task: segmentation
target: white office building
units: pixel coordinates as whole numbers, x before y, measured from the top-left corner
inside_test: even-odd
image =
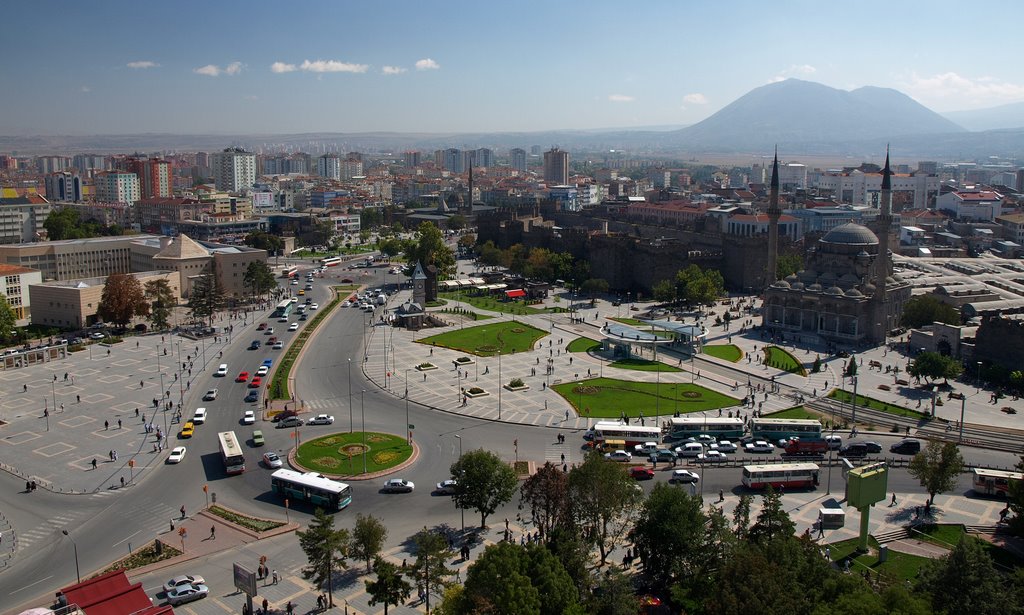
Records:
[[[256,155],[245,151],[240,148],[228,148],[223,151],[211,154],[211,165],[217,190],[232,192],[242,192],[251,189],[256,180]]]

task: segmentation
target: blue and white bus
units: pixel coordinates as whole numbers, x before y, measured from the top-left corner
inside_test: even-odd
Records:
[[[738,417],[732,418],[691,416],[674,417],[669,420],[668,431],[670,439],[684,439],[705,434],[711,435],[715,440],[738,440],[744,435],[745,429],[744,421]]]
[[[753,437],[773,443],[781,439],[788,439],[798,438],[802,440],[815,440],[822,439],[822,426],[819,420],[813,419],[784,419],[762,418],[752,418],[750,432]]]
[[[292,310],[294,303],[289,299],[285,299],[278,304],[271,316],[271,318],[280,318],[289,316]]]
[[[326,510],[334,511],[343,509],[349,505],[352,499],[351,488],[348,484],[332,480],[314,472],[302,473],[287,469],[279,469],[271,475],[271,487],[273,492],[284,498],[293,499],[310,503]]]

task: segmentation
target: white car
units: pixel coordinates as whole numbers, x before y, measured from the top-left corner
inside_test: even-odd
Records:
[[[658,443],[653,441],[651,442],[646,442],[642,444],[635,445],[634,449],[634,453],[643,456],[649,455],[656,452],[660,447]]]
[[[448,479],[438,483],[437,482],[436,489],[439,494],[450,495],[454,493],[457,487],[457,481],[454,479]]]
[[[604,454],[604,457],[610,461],[627,462],[632,461],[632,454],[627,451],[623,450],[618,450]]]
[[[716,450],[725,453],[735,453],[737,450],[737,446],[730,441],[724,440],[719,442],[711,444],[709,447],[710,450]]]
[[[334,416],[324,414],[320,414],[308,420],[307,425],[331,425],[334,421]]]
[[[838,450],[842,448],[843,442],[842,437],[837,435],[825,435],[824,438],[828,445],[829,450]]]
[[[719,451],[715,451],[711,450],[696,457],[697,463],[723,462],[727,460],[728,458],[726,454]]]
[[[282,341],[277,341],[279,342],[275,342],[271,348],[275,350],[282,350],[284,346]]]
[[[383,486],[382,491],[386,493],[411,493],[414,489],[415,486],[413,482],[404,479],[397,478],[393,479],[388,479]]]
[[[180,463],[183,459],[186,453],[186,447],[180,446],[172,449],[165,463],[171,464],[175,464]]]
[[[216,377],[226,377],[228,372],[228,364],[220,364],[215,374]]]
[[[774,446],[767,441],[759,440],[745,445],[746,452],[751,453],[770,453],[774,451]]]
[[[346,308],[351,306],[353,304],[348,300],[346,300],[342,302],[341,307]]]
[[[288,331],[291,332],[297,331],[299,327],[299,325],[296,321],[295,323],[291,323],[288,328]]]
[[[94,332],[89,334],[89,338],[93,340],[98,340],[103,339],[106,337],[104,333],[98,332]]]
[[[309,307],[310,310],[317,310],[318,308],[318,304],[316,303],[312,303]]]
[[[265,365],[262,365],[256,370],[255,375],[261,377],[262,377],[267,375],[269,371],[269,367]]]
[[[278,319],[279,324],[280,323],[285,323],[289,322],[289,320],[287,316],[283,316]]]
[[[299,281],[294,279],[293,279],[290,284],[294,286],[299,284]]]
[[[206,407],[198,407],[195,411],[192,421],[195,424],[201,424],[205,423],[208,415]]]
[[[242,420],[242,424],[250,425],[255,423],[255,415],[253,410],[246,410],[243,415]]]
[[[205,401],[211,401],[216,400],[218,393],[218,389],[214,388],[209,390],[204,394],[203,399]]]
[[[696,473],[689,470],[682,469],[678,469],[673,471],[669,481],[670,483],[685,484],[696,484],[699,480],[699,475]]]
[[[270,468],[279,468],[283,467],[283,463],[279,456],[275,452],[269,451],[263,454],[262,458],[265,464]]]

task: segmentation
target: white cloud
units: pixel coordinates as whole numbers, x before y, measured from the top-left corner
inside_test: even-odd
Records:
[[[159,67],[159,64],[151,61],[135,61],[127,63],[127,67],[134,69],[146,69],[150,68]]]
[[[632,102],[636,99],[632,96],[620,94],[612,94],[608,96],[608,100],[612,102]]]
[[[80,87],[80,91],[84,93],[88,93],[92,91],[90,86],[83,85]]]
[[[386,65],[382,67],[382,73],[385,75],[395,75],[400,74],[406,72],[406,68]]]
[[[988,107],[1024,99],[1024,85],[1001,81],[988,76],[974,77],[966,77],[953,72],[924,76],[913,73],[908,77],[901,78],[903,82],[899,87],[911,96],[926,104],[934,104],[946,110],[955,110],[970,108]]]
[[[215,77],[219,76],[223,74],[232,76],[240,73],[243,66],[241,62],[233,62],[222,68],[213,64],[206,65],[198,68],[192,69],[194,73],[206,76]]]
[[[284,73],[296,71],[297,69],[296,65],[282,62],[274,62],[270,68],[273,73]]]
[[[433,70],[440,69],[440,64],[433,60],[434,59],[427,58],[419,60],[415,63],[416,70]]]
[[[703,105],[708,104],[708,99],[704,94],[700,93],[691,93],[693,94],[688,94],[683,97],[683,102],[690,104]]]
[[[365,64],[360,64],[350,63],[333,60],[320,60],[314,61],[304,60],[302,64],[299,66],[300,70],[307,72],[321,73],[338,72],[364,73],[368,70],[369,66]]]

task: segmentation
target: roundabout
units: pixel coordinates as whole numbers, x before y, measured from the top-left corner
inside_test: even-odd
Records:
[[[415,443],[408,443],[404,437],[384,432],[357,432],[322,435],[301,444],[288,455],[289,464],[298,471],[319,473],[331,479],[360,480],[391,474],[412,465],[417,459],[419,450]]]

